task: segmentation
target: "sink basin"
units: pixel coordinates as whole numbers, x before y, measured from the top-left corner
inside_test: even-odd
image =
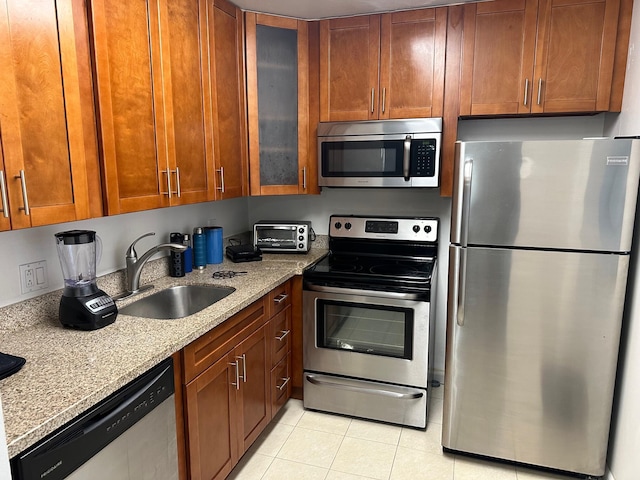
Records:
[[[236,290],[232,287],[222,287],[210,285],[186,285],[170,287],[140,299],[118,310],[122,314],[147,318],[166,319],[176,319],[185,317],[198,312],[224,298]]]

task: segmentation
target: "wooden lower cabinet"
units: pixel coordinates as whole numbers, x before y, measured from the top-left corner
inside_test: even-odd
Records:
[[[193,342],[182,350],[183,411],[185,419],[186,467],[187,477],[193,480],[224,479],[286,401],[291,395],[291,357],[290,353],[291,295],[282,292],[290,292],[291,282],[285,282],[264,297]]]

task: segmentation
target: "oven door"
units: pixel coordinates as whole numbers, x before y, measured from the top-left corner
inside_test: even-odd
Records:
[[[427,377],[429,340],[429,302],[411,299],[412,295],[406,294],[356,290],[311,285],[307,285],[303,295],[304,320],[303,325],[303,355],[305,371],[320,372],[423,388],[427,388]]]

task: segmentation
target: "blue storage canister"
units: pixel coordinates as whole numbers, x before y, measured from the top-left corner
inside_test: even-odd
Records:
[[[183,243],[187,248],[184,253],[184,272],[187,273],[192,272],[193,266],[193,251],[191,245],[191,234],[183,234]]]
[[[193,231],[193,255],[194,259],[193,264],[194,268],[199,269],[204,269],[206,266],[206,240],[203,228],[201,227],[196,227]]]
[[[219,264],[223,262],[223,229],[219,226],[212,226],[210,227],[205,227],[206,245],[206,260],[207,264]]]

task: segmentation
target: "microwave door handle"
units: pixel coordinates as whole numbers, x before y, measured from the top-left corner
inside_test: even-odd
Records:
[[[412,135],[407,135],[404,141],[403,164],[403,176],[405,181],[410,181],[410,154]]]

